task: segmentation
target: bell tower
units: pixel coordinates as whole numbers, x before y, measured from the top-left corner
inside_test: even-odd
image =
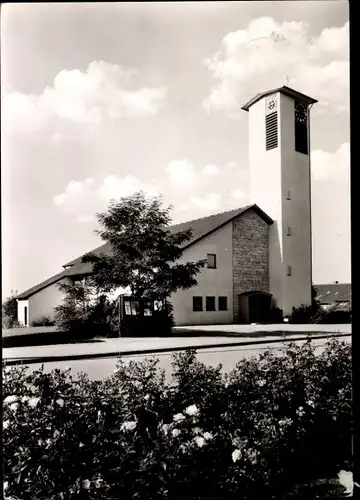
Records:
[[[312,265],[310,146],[310,109],[317,100],[284,86],[257,95],[241,108],[249,113],[249,174],[251,203],[255,203],[275,221],[270,227],[269,240],[269,274],[270,292],[273,296],[274,304],[282,310],[285,316],[291,314],[292,308],[311,304]]]

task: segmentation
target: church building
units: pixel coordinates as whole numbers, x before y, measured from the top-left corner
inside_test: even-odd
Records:
[[[189,290],[176,292],[170,299],[173,305],[176,325],[194,325],[266,322],[271,306],[282,310],[284,316],[291,314],[292,308],[311,304],[312,264],[310,151],[310,109],[316,100],[285,86],[257,95],[242,107],[249,117],[249,153],[250,205],[226,212],[172,226],[172,232],[192,228],[192,239],[185,244],[181,261],[207,259],[207,264],[197,277],[198,285]],[[82,263],[80,257],[64,265],[63,271],[45,281],[18,295],[18,320],[26,327],[44,317],[54,318],[54,308],[61,303],[63,297],[57,286],[59,282],[79,280],[92,273],[91,265]],[[96,254],[110,251],[107,244],[95,249]]]

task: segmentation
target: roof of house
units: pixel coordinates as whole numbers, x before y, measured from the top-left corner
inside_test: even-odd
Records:
[[[318,101],[308,96],[290,88],[286,86],[281,87],[277,88],[264,92],[258,94],[244,105],[241,109],[246,110],[244,111],[249,111],[250,107],[263,98],[279,92],[292,98],[302,102],[306,105],[314,104],[318,102]]]
[[[251,209],[252,209],[269,224],[273,224],[273,220],[255,204],[247,206],[197,219],[170,226],[171,233],[175,233],[192,228],[192,236],[190,240],[183,244],[183,248],[186,248],[218,229],[239,215]],[[98,247],[91,252],[97,255],[111,253],[111,246],[107,243]],[[64,267],[77,265],[81,263],[83,255],[63,265]]]
[[[86,269],[84,263],[83,268],[80,265],[75,268],[70,268],[63,271],[59,273],[36,285],[20,294],[15,297],[19,300],[23,300],[27,299],[31,296],[45,288],[60,281],[62,279],[67,277],[87,274],[91,274],[91,267],[89,270],[89,265],[87,264],[88,268]]]
[[[185,222],[170,227],[172,234],[192,228],[192,238],[183,245],[184,249],[192,245],[196,242],[223,226],[238,216],[249,210],[254,210],[263,220],[269,224],[273,223],[272,219],[255,204],[228,211],[206,217]],[[83,263],[82,260],[84,254],[64,265],[65,270],[48,279],[17,296],[17,299],[26,299],[44,288],[53,284],[68,276],[74,276],[88,274],[92,274],[92,265],[89,263]],[[90,252],[97,255],[106,254],[111,254],[111,247],[109,243],[105,243]]]
[[[318,292],[317,297],[321,304],[330,304],[336,302],[347,302],[351,301],[351,284],[333,283],[331,284],[320,284],[315,286]]]

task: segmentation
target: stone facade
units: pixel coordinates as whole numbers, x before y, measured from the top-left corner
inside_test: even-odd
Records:
[[[250,291],[261,291],[269,293],[269,225],[258,215],[252,209],[235,218],[232,222],[233,229],[232,233],[233,247],[233,320],[237,324],[239,316],[239,294]]]

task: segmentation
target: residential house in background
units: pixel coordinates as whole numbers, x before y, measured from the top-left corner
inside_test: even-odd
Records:
[[[326,310],[332,308],[337,310],[350,311],[352,310],[351,295],[351,284],[348,284],[335,282],[330,284],[320,284],[315,286],[317,290],[317,295],[316,297],[320,304],[322,308]]]

